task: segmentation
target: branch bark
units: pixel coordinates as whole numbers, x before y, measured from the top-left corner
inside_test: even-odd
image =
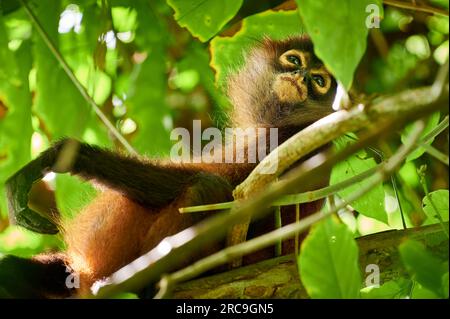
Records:
[[[307,292],[299,279],[297,266],[294,254],[269,260],[223,273],[191,281],[177,285],[174,290],[172,297],[185,299],[204,298],[308,298]],[[365,267],[369,264],[377,264],[380,268],[380,285],[390,280],[396,280],[402,278],[409,278],[408,274],[401,261],[397,247],[404,239],[413,239],[421,242],[435,255],[444,259],[448,259],[449,243],[439,224],[417,228],[383,232],[358,238],[357,242],[360,250],[360,265],[361,273],[365,275]]]
[[[383,0],[384,4],[391,6],[400,8],[405,9],[422,12],[439,15],[444,16],[449,16],[449,12],[447,10],[430,6],[429,5],[419,4],[414,3],[410,1],[404,2],[406,1],[392,0]]]

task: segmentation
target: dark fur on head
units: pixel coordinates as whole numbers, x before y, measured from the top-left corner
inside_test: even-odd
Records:
[[[228,95],[234,107],[232,117],[233,125],[241,127],[274,127],[298,130],[332,112],[332,104],[336,90],[336,82],[329,72],[325,69],[322,62],[314,55],[313,45],[309,37],[304,35],[276,41],[266,38],[257,46],[250,51],[246,58],[246,63],[241,70],[229,78],[228,87]],[[326,88],[320,88],[312,79],[313,75],[310,71],[315,72],[326,78]],[[291,52],[301,57],[301,62],[297,66],[289,64],[292,59]],[[317,94],[319,88],[325,93]]]

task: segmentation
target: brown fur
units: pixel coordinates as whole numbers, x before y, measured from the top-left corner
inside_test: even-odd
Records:
[[[70,173],[106,186],[106,191],[102,192],[93,202],[82,210],[73,220],[63,225],[64,237],[67,243],[65,262],[81,277],[81,294],[87,293],[94,281],[104,278],[156,246],[165,237],[176,233],[190,226],[204,216],[196,214],[181,215],[177,212],[179,207],[221,202],[232,200],[231,190],[247,177],[256,164],[171,164],[124,156],[82,143]],[[265,40],[248,54],[245,66],[229,79],[228,94],[234,106],[231,118],[235,127],[276,127],[279,131],[279,144],[309,124],[331,112],[331,105],[336,83],[328,73],[328,90],[317,91],[311,82],[310,73],[319,70],[323,73],[324,69],[319,60],[314,56],[311,43],[307,37],[298,37],[280,41]],[[273,229],[272,217],[251,226],[250,238]],[[301,53],[302,67],[296,68],[290,64],[286,56],[280,61],[281,55],[289,50]],[[61,147],[61,142],[42,155],[43,161],[51,163]],[[247,258],[248,263],[272,256],[273,249],[266,249]],[[318,203],[302,205],[303,216],[317,209]],[[295,221],[295,213],[289,210],[283,215],[283,224]],[[287,241],[284,245],[284,253],[292,252],[294,241]]]

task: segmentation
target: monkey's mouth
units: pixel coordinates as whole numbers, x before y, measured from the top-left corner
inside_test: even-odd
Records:
[[[297,93],[299,98],[300,98],[300,102],[302,102],[306,100],[307,96],[307,92],[306,88],[302,90],[302,89],[298,83],[294,78],[286,76],[284,76],[280,77],[281,80],[286,81],[292,86],[294,87]]]

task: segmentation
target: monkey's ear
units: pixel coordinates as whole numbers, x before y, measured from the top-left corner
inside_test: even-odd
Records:
[[[64,258],[58,254],[42,255],[32,259],[27,259],[9,255],[4,256],[0,260],[0,298],[17,298],[21,299],[28,298],[45,298],[66,297],[70,296],[70,291],[65,284],[66,278],[69,274],[66,270]]]

